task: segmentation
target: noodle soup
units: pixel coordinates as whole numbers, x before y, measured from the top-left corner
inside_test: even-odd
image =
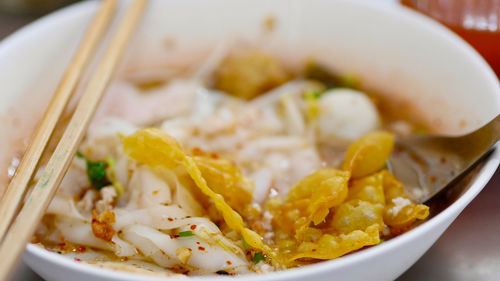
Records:
[[[428,206],[415,204],[385,164],[393,149],[395,134],[408,135],[422,132],[422,127],[389,113],[377,96],[359,89],[356,77],[335,75],[316,61],[307,61],[299,71],[288,69],[275,57],[255,47],[230,47],[223,55],[217,50],[192,72],[179,73],[164,80],[154,80],[140,73],[129,73],[128,78],[118,79],[110,87],[76,156],[36,234],[35,241],[52,251],[71,256],[79,261],[127,269],[191,275],[216,274],[229,275],[270,272],[336,258],[381,243],[410,229],[429,216]]]

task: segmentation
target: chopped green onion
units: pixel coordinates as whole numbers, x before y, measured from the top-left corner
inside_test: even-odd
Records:
[[[116,160],[112,157],[108,156],[104,160],[108,165],[106,169],[108,174],[108,177],[114,188],[118,196],[122,195],[125,191],[125,187],[118,181],[116,176],[115,173]]]
[[[92,186],[99,190],[104,187],[112,184],[112,182],[108,179],[108,175],[107,170],[109,167],[113,168],[115,164],[115,160],[111,157],[107,157],[105,161],[93,161],[88,159],[79,151],[76,152],[76,157],[86,160],[87,175],[90,182]],[[123,190],[124,191],[123,185],[121,186]],[[119,189],[117,192],[120,195]]]
[[[87,162],[87,173],[89,180],[94,187],[99,190],[104,187],[111,184],[112,183],[108,180],[107,175],[106,169],[108,165],[106,162],[102,161],[94,161],[86,160]]]
[[[179,232],[179,237],[189,237],[194,235],[192,231],[182,231],[184,232]]]
[[[253,260],[255,264],[257,264],[261,261],[266,261],[266,259],[262,252],[256,252],[254,255]]]
[[[109,156],[105,158],[104,161],[105,162],[110,166],[108,167],[112,169],[114,168],[116,164],[116,160],[112,157]]]
[[[76,152],[76,157],[83,159],[85,159],[84,155],[79,151]]]
[[[320,98],[324,92],[316,89],[312,89],[307,91],[306,91],[305,95],[306,99],[309,99],[316,100]]]

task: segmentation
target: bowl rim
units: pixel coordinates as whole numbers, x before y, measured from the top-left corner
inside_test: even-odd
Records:
[[[378,256],[383,255],[432,231],[435,226],[446,223],[449,218],[454,219],[474,198],[482,189],[493,175],[500,162],[500,151],[496,150],[489,158],[476,176],[468,190],[449,206],[432,218],[415,228],[376,247],[373,247],[335,259],[314,264],[299,268],[295,268],[258,275],[253,274],[237,276],[238,280],[286,280],[291,277],[298,278],[309,278],[313,273],[318,275],[335,269],[348,266]],[[429,18],[405,7],[393,5],[381,5],[371,1],[353,0],[336,0],[340,2],[348,2],[353,5],[359,5],[380,13],[385,13],[391,16],[418,23],[420,27],[438,35],[444,40],[452,42],[461,52],[469,57],[470,63],[476,64],[489,83],[492,92],[496,92],[500,97],[499,81],[491,68],[481,56],[469,45],[457,35],[451,32],[448,28]],[[164,278],[102,268],[92,265],[78,262],[30,243],[27,247],[23,258],[26,259],[27,255],[70,270],[102,278],[130,281],[137,280],[164,280]],[[78,13],[89,13],[97,8],[97,1],[93,0],[74,4],[43,17],[24,27],[0,41],[0,57],[6,52],[29,39],[31,34],[47,27],[55,22],[62,21]],[[194,280],[219,280],[220,276],[204,276],[202,277],[189,277]]]

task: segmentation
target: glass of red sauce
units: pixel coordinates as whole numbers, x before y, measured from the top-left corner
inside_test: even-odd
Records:
[[[473,46],[487,61],[500,78],[500,0],[401,0],[402,4],[421,12],[443,23]]]

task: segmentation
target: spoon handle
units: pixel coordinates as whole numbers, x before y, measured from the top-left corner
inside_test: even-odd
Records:
[[[461,137],[453,138],[449,138],[449,142],[462,156],[466,160],[471,161],[475,161],[478,159],[489,150],[497,143],[500,138],[500,114],[492,120],[481,128]]]
[[[419,203],[423,203],[448,186],[452,181],[454,182],[465,174],[487,154],[500,138],[500,115],[499,115],[482,127],[466,135],[455,137],[420,136],[397,140],[396,151],[391,157],[390,162],[393,174],[399,179],[408,187],[407,191],[416,191],[413,199]]]

